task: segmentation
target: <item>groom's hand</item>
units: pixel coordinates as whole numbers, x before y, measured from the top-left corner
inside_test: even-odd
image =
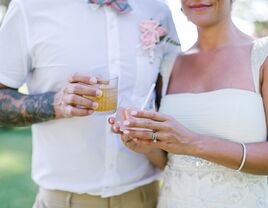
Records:
[[[98,80],[96,77],[77,73],[76,73],[70,77],[67,84],[57,93],[55,94],[55,98],[54,107],[56,114],[56,118],[66,118],[78,116],[86,116],[90,115],[98,108],[98,104],[94,100],[89,98],[89,97],[93,98],[102,96],[102,90],[98,89],[96,84],[101,83],[101,80]]]

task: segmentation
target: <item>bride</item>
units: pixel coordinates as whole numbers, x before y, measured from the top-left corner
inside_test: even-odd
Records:
[[[268,187],[267,183],[268,165],[267,123],[268,107],[268,38],[254,40],[237,29],[231,20],[232,0],[182,0],[182,10],[189,20],[197,26],[198,34],[198,39],[195,45],[188,51],[172,59],[166,60],[162,72],[163,88],[160,113],[144,111],[131,111],[132,117],[123,123],[128,127],[122,138],[127,147],[135,151],[149,155],[159,149],[169,153],[167,160],[165,154],[155,154],[150,159],[161,162],[163,167],[167,161],[164,173],[164,178],[158,205],[159,208],[268,208]],[[133,130],[132,127],[147,128],[153,132]]]

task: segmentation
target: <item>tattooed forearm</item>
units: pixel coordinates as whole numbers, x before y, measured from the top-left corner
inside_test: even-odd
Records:
[[[55,93],[48,93],[37,95],[27,95],[20,94],[17,90],[11,89],[0,89],[0,126],[12,127],[19,126],[25,126],[33,124],[51,120],[55,118],[55,113],[53,105],[54,101],[54,97]]]

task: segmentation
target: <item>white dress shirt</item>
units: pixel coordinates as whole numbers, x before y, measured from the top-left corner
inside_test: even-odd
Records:
[[[168,7],[159,1],[153,0],[130,0],[129,2],[133,10],[127,14],[119,15],[113,10],[107,6],[98,8],[94,5],[88,4],[83,0],[13,0],[10,6],[0,31],[0,83],[15,88],[20,87],[26,81],[30,94],[35,94],[59,90],[73,72],[87,73],[89,74],[100,67],[105,67],[120,76],[119,89],[119,106],[130,106],[139,107],[142,103],[151,86],[156,80],[163,57],[179,51],[179,47],[162,41],[154,48],[155,60],[150,64],[150,57],[140,46],[140,36],[139,25],[141,21],[152,19],[159,21],[168,31],[168,37],[177,41],[177,36]],[[69,191],[79,193],[84,193],[106,197],[120,194],[153,181],[158,177],[159,171],[153,167],[145,156],[127,149],[122,143],[118,135],[113,134],[107,121],[107,116],[94,115],[90,116],[56,120],[32,125],[33,141],[32,176],[34,181],[43,188]]]

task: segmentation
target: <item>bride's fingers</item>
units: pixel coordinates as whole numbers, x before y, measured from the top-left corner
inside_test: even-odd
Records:
[[[130,111],[130,114],[135,117],[140,118],[144,118],[153,120],[158,122],[162,122],[166,121],[170,119],[170,117],[164,114],[159,113],[154,111],[139,111],[134,110]]]
[[[113,132],[118,134],[119,133],[123,133],[120,131],[120,127],[118,123],[116,122],[114,117],[110,117],[109,119],[108,117],[108,122],[111,126],[112,133]]]
[[[123,132],[125,133],[124,134],[129,138],[140,138],[140,140],[144,140],[147,141],[145,140],[149,141],[148,140],[153,142],[154,141],[154,137],[155,137],[155,141],[158,141],[165,140],[164,134],[160,132],[144,131],[127,130]]]
[[[153,131],[158,131],[166,129],[163,122],[158,122],[148,119],[134,118],[130,118],[127,120],[123,122],[125,123],[123,123],[126,128],[143,128]]]
[[[113,125],[114,123],[115,125],[115,118],[113,117],[109,117],[108,120],[109,124]]]
[[[138,139],[134,142],[138,145],[149,146],[157,148],[160,148],[161,149],[163,145],[164,142],[160,141],[154,142],[152,140],[148,140]]]
[[[129,135],[122,134],[121,137],[121,141],[125,144],[131,140],[132,139],[127,136]]]
[[[152,141],[148,140],[138,139],[134,142],[137,144],[142,145],[151,145],[152,143]]]
[[[120,131],[120,126],[117,124],[113,124],[111,127],[112,132],[116,133],[117,134],[123,133]]]

